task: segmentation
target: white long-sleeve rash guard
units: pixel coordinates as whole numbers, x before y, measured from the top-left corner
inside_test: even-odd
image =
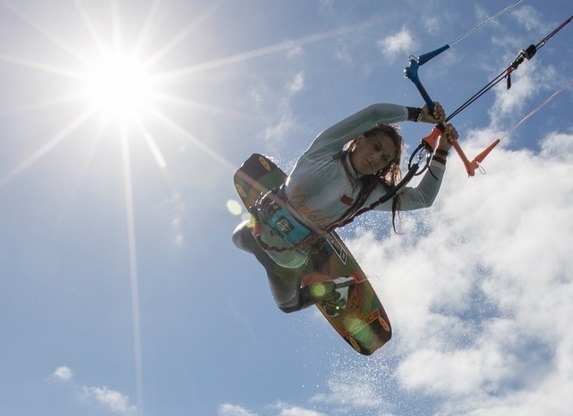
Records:
[[[388,124],[408,120],[408,107],[392,104],[373,104],[320,133],[297,162],[287,180],[285,190],[288,199],[298,212],[316,226],[325,229],[340,219],[358,196],[360,189],[349,177],[340,158],[341,150],[348,142],[371,128],[376,124]],[[404,187],[399,195],[401,210],[413,210],[431,206],[439,190],[445,169],[443,164],[431,161],[431,174],[428,170],[416,187]],[[380,184],[372,193],[363,206],[367,206],[376,201],[388,191]],[[377,206],[377,210],[392,211],[392,200]],[[352,169],[351,164],[347,164],[351,170],[350,174],[357,179],[360,175]]]

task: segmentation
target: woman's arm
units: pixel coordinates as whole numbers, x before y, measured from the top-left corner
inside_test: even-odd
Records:
[[[443,109],[437,101],[434,105],[434,113],[431,115],[426,105],[421,108],[406,107],[401,105],[386,103],[381,103],[373,104],[326,129],[317,136],[305,153],[306,156],[311,157],[327,153],[336,153],[340,151],[342,147],[352,139],[358,136],[378,124],[390,124],[405,121],[417,121],[431,123],[439,122],[445,120],[445,114]]]
[[[445,171],[445,165],[436,161],[432,161],[428,169],[425,173],[422,179],[416,187],[406,187],[398,194],[398,198],[400,198],[400,211],[406,211],[425,208],[429,208],[433,203],[438,194]]]
[[[400,200],[400,210],[405,211],[431,207],[440,189],[445,170],[446,158],[452,142],[458,139],[458,131],[450,124],[446,125],[439,142],[438,150],[430,164],[429,168],[425,173],[418,185],[415,187],[406,187],[397,195]],[[377,199],[387,191],[381,185],[377,196],[371,196],[372,201],[367,201],[370,203]],[[391,200],[386,203],[381,205],[376,209],[388,211],[391,210]]]
[[[381,103],[371,105],[360,111],[350,116],[321,132],[314,140],[305,153],[306,156],[311,157],[324,153],[339,152],[346,143],[371,128],[376,124],[383,123],[387,124],[404,121],[408,119],[408,107],[394,104],[388,104]]]

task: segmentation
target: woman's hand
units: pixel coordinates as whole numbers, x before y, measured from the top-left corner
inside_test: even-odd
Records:
[[[431,114],[426,103],[421,109],[420,117],[418,121],[421,122],[431,123],[435,124],[444,121],[446,117],[445,112],[441,105],[437,102],[434,102],[434,109],[433,114]]]
[[[459,136],[457,131],[452,124],[447,124],[445,127],[440,139],[438,148],[446,152],[451,148],[452,142],[457,140]]]

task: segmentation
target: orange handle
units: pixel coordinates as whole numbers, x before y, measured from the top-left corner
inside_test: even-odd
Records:
[[[429,135],[421,139],[422,142],[433,151],[436,149],[437,143],[443,131],[444,126],[440,123],[433,128]]]
[[[422,139],[422,142],[433,151],[437,148],[437,143],[445,128],[445,126],[441,123],[440,123],[434,127],[430,134]],[[470,162],[467,158],[464,152],[461,147],[457,141],[453,141],[452,145],[462,160],[466,168],[466,170],[469,176],[475,176],[475,170],[478,166],[477,163]]]
[[[497,139],[479,154],[470,162],[457,140],[452,141],[452,145],[461,159],[466,169],[468,176],[473,177],[475,174],[476,169],[479,169],[479,165],[500,141],[500,139]],[[430,134],[421,140],[433,151],[437,148],[437,143],[445,127],[442,122],[434,127]]]
[[[467,158],[461,147],[457,141],[452,142],[452,145],[462,160],[466,168],[467,173],[472,178],[475,174],[475,170],[479,168],[479,165],[485,158],[499,143],[501,139],[497,139],[488,146],[488,147],[481,152],[470,162]]]
[[[457,140],[456,140],[452,142],[452,145],[458,154],[464,164],[464,165],[469,176],[472,177],[475,175],[475,171],[478,166],[477,162],[475,160],[471,162],[469,161]]]
[[[476,156],[472,162],[476,164],[477,165],[482,162],[485,158],[491,151],[499,143],[501,139],[497,139],[491,144],[483,151]]]

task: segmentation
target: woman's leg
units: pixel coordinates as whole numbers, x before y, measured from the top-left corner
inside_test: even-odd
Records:
[[[279,266],[258,244],[252,234],[248,220],[237,227],[233,234],[232,240],[237,247],[254,255],[259,263],[265,268],[267,275],[272,295],[278,307],[283,311],[287,313],[293,312],[310,305],[306,290],[301,296],[300,281],[307,268],[306,265],[296,268],[287,268]]]

